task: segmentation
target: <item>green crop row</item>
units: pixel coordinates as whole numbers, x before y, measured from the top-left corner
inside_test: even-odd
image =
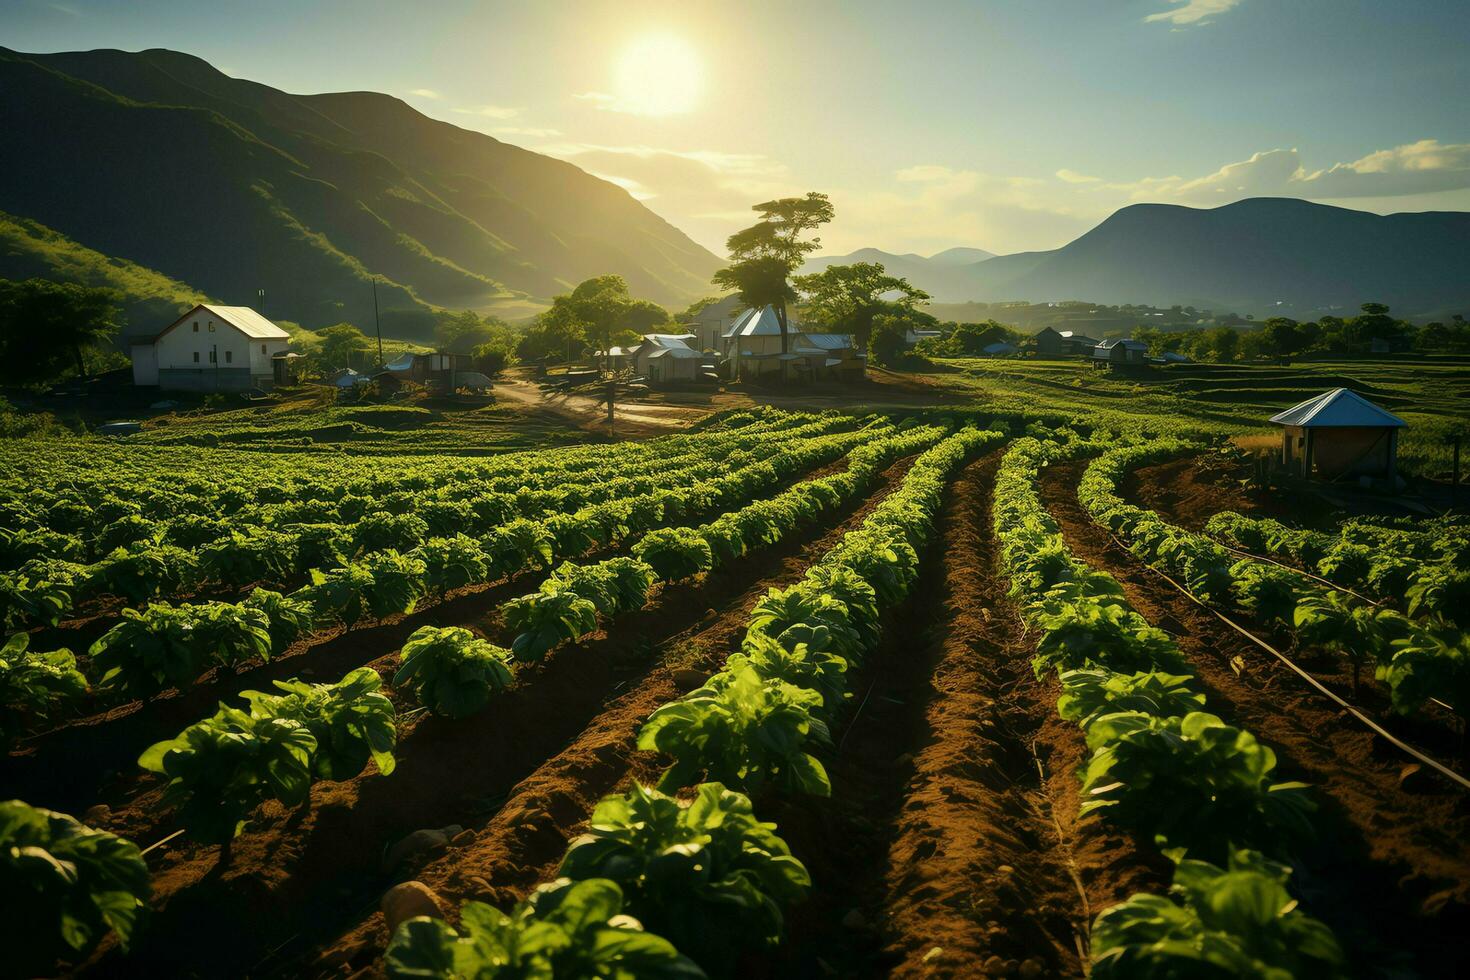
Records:
[[[1285,887],[1288,869],[1261,853],[1284,854],[1311,829],[1312,802],[1301,784],[1273,782],[1275,755],[1250,734],[1208,713],[1185,660],[1172,640],[1129,606],[1115,580],[1075,560],[1039,497],[1038,477],[1041,467],[1096,452],[1100,445],[1073,439],[1064,443],[1022,439],[1007,452],[997,478],[994,523],[1005,567],[1029,628],[1038,634],[1037,676],[1056,670],[1062,685],[1058,714],[1083,726],[1090,755],[1079,773],[1084,814],[1094,814],[1165,848],[1177,866],[1172,896],[1140,894],[1101,913],[1092,926],[1093,977],[1282,975],[1344,976],[1347,966],[1329,929],[1299,910]]]
[[[1321,557],[1316,566],[1330,581],[1351,562],[1367,577],[1386,565],[1412,565],[1407,592],[1394,597],[1408,609],[1408,614],[1373,605],[1280,566],[1251,559],[1239,560],[1210,538],[1167,523],[1155,513],[1127,503],[1118,495],[1117,485],[1129,470],[1188,450],[1188,444],[1164,439],[1115,449],[1094,460],[1078,486],[1078,498],[1096,522],[1123,538],[1133,555],[1176,578],[1197,597],[1211,606],[1248,613],[1264,626],[1285,630],[1297,646],[1325,649],[1348,660],[1356,692],[1362,666],[1370,664],[1390,690],[1394,710],[1406,714],[1418,713],[1432,696],[1462,715],[1470,710],[1470,634],[1465,629],[1467,613],[1463,591],[1470,583],[1470,574],[1454,569],[1452,561],[1440,558],[1422,560],[1372,552],[1367,546],[1340,539]],[[1304,531],[1289,536],[1297,560],[1306,562],[1310,555],[1300,550],[1312,538]],[[1242,543],[1259,544],[1244,524],[1224,520],[1214,525],[1246,534]]]

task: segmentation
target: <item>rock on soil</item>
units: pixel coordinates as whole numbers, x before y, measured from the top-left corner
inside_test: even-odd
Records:
[[[387,891],[381,899],[380,907],[390,934],[403,922],[416,917],[423,916],[443,919],[443,913],[436,893],[420,881],[408,881],[397,885]]]

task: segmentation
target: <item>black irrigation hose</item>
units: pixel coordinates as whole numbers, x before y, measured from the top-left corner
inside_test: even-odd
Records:
[[[1382,605],[1382,600],[1375,600],[1304,569],[1284,563],[1271,557],[1256,554],[1221,542],[1215,541],[1224,550],[1243,558],[1273,565],[1310,579],[1322,585],[1351,596],[1368,605],[1377,607]]]
[[[1470,780],[1393,735],[1359,709],[1342,698],[1274,647],[1200,599],[1166,573],[1148,564],[1143,564],[1193,602],[1212,614],[1234,630],[1276,658],[1318,691],[1355,717],[1371,731],[1395,747],[1449,779],[1463,789],[1470,790]],[[1113,541],[1126,551],[1128,547],[1115,535],[1109,534]]]

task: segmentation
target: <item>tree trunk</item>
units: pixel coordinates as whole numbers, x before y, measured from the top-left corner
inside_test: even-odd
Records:
[[[79,343],[73,345],[73,350],[77,368],[78,376],[86,379],[87,375],[85,368],[81,345]]]
[[[783,355],[789,352],[788,322],[785,301],[783,300],[776,303],[776,312],[780,329],[781,341],[781,351]]]

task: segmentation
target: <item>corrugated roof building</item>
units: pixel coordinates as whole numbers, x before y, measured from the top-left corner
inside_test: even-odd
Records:
[[[290,335],[251,308],[201,303],[151,337],[136,338],[130,347],[135,384],[171,390],[218,391],[273,387],[275,376],[273,357],[288,350]]]
[[[1336,388],[1301,403],[1271,417],[1270,421],[1283,427],[1282,461],[1288,469],[1306,477],[1316,476],[1330,480],[1348,477],[1381,477],[1392,481],[1395,476],[1398,430],[1408,426],[1405,421],[1346,388]]]

